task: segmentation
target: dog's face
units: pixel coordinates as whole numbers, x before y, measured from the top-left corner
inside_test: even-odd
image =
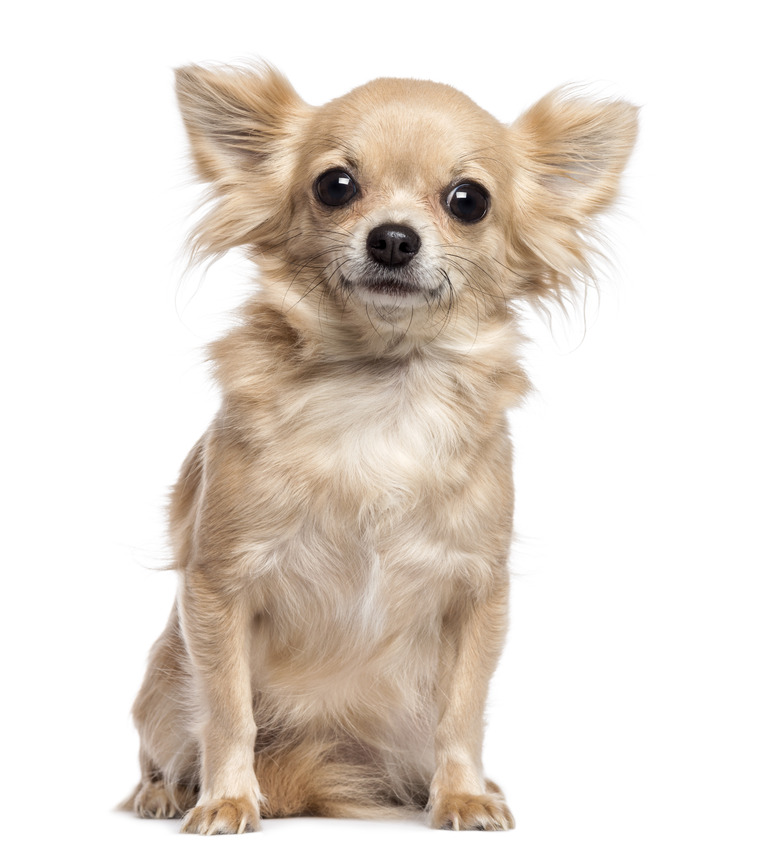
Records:
[[[622,102],[599,103],[550,95],[509,127],[502,124],[450,86],[414,80],[379,79],[317,109],[306,105],[275,70],[209,70],[191,66],[178,72],[178,93],[200,175],[212,183],[216,202],[195,236],[203,252],[217,252],[245,244],[265,268],[265,285],[278,287],[287,306],[313,302],[321,320],[324,302],[337,305],[341,319],[402,321],[441,328],[440,313],[483,319],[507,314],[507,303],[516,298],[560,297],[576,276],[587,273],[586,239],[590,218],[612,201],[635,135],[635,109]]]
[[[493,255],[501,248],[498,221],[503,203],[501,185],[506,184],[512,170],[499,159],[489,160],[505,143],[505,128],[457,91],[442,85],[408,80],[379,80],[321,108],[311,119],[305,131],[307,141],[295,183],[301,187],[300,208],[309,244],[296,245],[307,260],[321,268],[325,284],[344,297],[384,308],[450,307],[469,284],[486,285],[472,267],[476,256]]]

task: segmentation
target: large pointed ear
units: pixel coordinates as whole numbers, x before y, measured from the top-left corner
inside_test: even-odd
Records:
[[[198,253],[220,253],[231,247],[256,241],[265,222],[274,217],[280,218],[291,195],[290,182],[295,165],[301,126],[312,109],[301,99],[285,77],[269,65],[212,68],[193,65],[176,70],[176,90],[197,174],[212,185],[212,197],[217,200],[192,236]]]
[[[598,101],[582,98],[567,97],[563,89],[546,96],[516,121],[513,127],[527,153],[532,172],[550,191],[552,203],[557,198],[566,213],[579,219],[583,219],[604,209],[615,199],[619,184],[619,179],[634,145],[637,132],[637,108],[624,101]]]
[[[624,101],[601,101],[572,96],[562,89],[549,94],[518,119],[510,128],[519,157],[519,170],[516,181],[518,212],[522,232],[517,234],[540,262],[535,294],[560,296],[562,289],[572,288],[573,277],[588,275],[589,236],[592,231],[592,218],[612,205],[618,193],[620,178],[633,147],[637,132],[637,108]]]

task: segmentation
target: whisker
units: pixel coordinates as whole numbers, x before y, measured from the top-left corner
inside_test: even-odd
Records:
[[[527,282],[526,277],[492,256],[488,256],[482,251],[465,244],[459,241],[450,246],[460,250],[468,250],[475,253],[478,253],[482,259],[493,264],[497,265],[512,276],[519,279],[524,282]]]
[[[312,266],[312,263],[328,253],[341,252],[339,248],[333,247],[329,247],[315,254],[307,259],[305,263],[300,263],[297,265],[298,269],[290,281],[284,296],[283,303],[292,287],[297,280],[301,273]],[[295,305],[303,298],[300,298]],[[327,267],[328,263],[323,267]],[[306,296],[307,291],[303,296]]]

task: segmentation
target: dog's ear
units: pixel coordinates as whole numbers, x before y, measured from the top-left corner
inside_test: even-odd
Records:
[[[225,67],[211,68],[193,65],[176,70],[176,90],[197,174],[211,184],[214,206],[193,235],[195,250],[202,254],[223,252],[231,247],[256,241],[262,233],[262,226],[272,218],[283,218],[284,204],[290,200],[290,180],[295,166],[300,126],[312,108],[303,102],[286,78],[271,66],[261,65],[244,68]]]
[[[519,153],[516,183],[516,206],[521,228],[516,236],[541,264],[537,268],[537,277],[530,293],[560,297],[562,290],[572,287],[572,277],[589,275],[588,256],[593,217],[608,208],[617,196],[620,178],[633,147],[637,132],[637,108],[624,101],[600,101],[570,96],[563,90],[550,93],[518,119],[510,128],[515,148]]]
[[[637,131],[637,109],[623,100],[600,102],[582,98],[568,98],[563,91],[556,91],[546,96],[517,120],[513,126],[528,156],[528,164],[535,177],[548,189],[550,202],[559,204],[564,213],[580,221],[606,208],[615,199],[621,174],[633,147]]]
[[[253,171],[285,142],[294,122],[307,108],[286,78],[270,65],[241,68],[224,67],[215,69],[192,65],[176,69],[176,90],[180,108],[189,137],[196,166],[202,179],[213,181],[241,171]]]

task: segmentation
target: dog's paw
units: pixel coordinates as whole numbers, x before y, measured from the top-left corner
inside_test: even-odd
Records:
[[[139,787],[132,804],[133,811],[141,818],[174,818],[180,815],[179,807],[175,799],[169,792],[162,782],[144,782]]]
[[[260,827],[260,820],[257,803],[249,798],[226,798],[200,803],[188,812],[182,823],[181,832],[186,833],[206,835],[223,834],[237,834],[258,831]]]
[[[435,801],[431,810],[431,821],[433,828],[458,831],[469,830],[497,831],[514,829],[514,819],[502,795],[493,792],[480,795],[456,794],[443,795]]]

